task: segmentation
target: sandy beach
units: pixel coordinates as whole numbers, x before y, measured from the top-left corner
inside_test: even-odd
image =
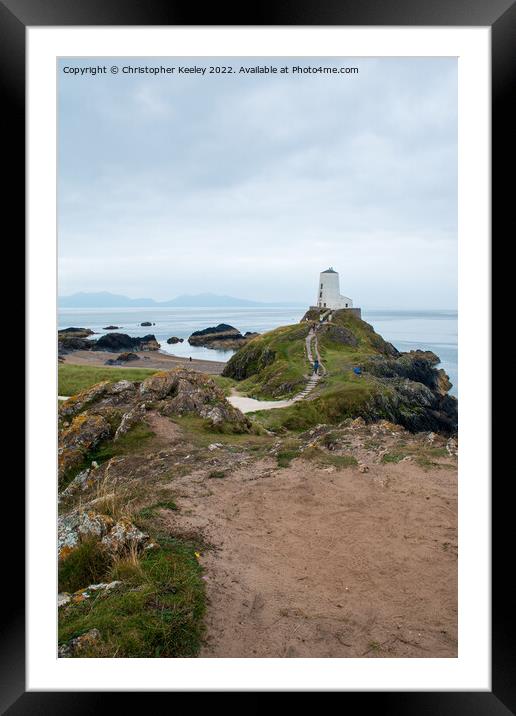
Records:
[[[130,362],[125,365],[112,366],[118,368],[144,368],[160,370],[172,370],[178,367],[190,367],[196,371],[213,375],[220,375],[226,363],[219,361],[210,361],[195,359],[190,361],[186,358],[166,354],[156,351],[138,353],[140,360]],[[95,351],[77,350],[63,356],[65,364],[110,367],[105,365],[107,360],[116,358],[118,354],[105,351]]]

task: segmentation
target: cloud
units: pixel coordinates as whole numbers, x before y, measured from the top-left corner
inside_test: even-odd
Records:
[[[123,78],[102,75],[86,80],[60,75],[59,269],[60,291],[104,290],[165,299],[183,292],[211,291],[261,300],[311,300],[319,271],[331,263],[340,271],[343,290],[359,304],[381,306],[454,307],[456,300],[457,194],[456,59],[416,59],[355,59],[360,75],[247,77]],[[324,58],[324,63],[342,64],[343,60]]]

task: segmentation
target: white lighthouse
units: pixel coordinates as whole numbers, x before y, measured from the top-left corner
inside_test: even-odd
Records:
[[[352,307],[353,303],[351,299],[340,294],[339,279],[339,274],[331,267],[320,273],[316,304],[318,308],[343,309]]]

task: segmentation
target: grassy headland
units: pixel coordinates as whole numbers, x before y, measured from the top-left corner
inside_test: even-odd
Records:
[[[450,386],[446,376],[434,367],[440,359],[430,352],[414,351],[408,354],[401,354],[366,322],[345,310],[333,311],[331,320],[319,324],[319,310],[310,310],[300,324],[280,328],[256,337],[234,355],[224,369],[223,376],[238,380],[238,390],[254,399],[291,398],[306,386],[310,371],[305,349],[305,340],[311,326],[316,327],[318,346],[325,373],[308,399],[285,408],[256,412],[255,419],[267,429],[303,430],[319,423],[337,423],[347,418],[362,417],[366,420],[386,419],[403,425],[412,430],[453,430],[456,425],[456,402],[446,394]]]

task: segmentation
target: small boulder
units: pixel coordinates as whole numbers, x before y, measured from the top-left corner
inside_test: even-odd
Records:
[[[122,365],[126,363],[140,360],[139,356],[132,352],[124,352],[119,355],[116,359],[109,359],[105,361],[105,365]]]
[[[110,530],[114,523],[113,519],[109,516],[100,514],[92,510],[81,510],[77,509],[65,515],[58,516],[58,555],[60,559],[66,558],[73,549],[78,546],[81,540],[85,538],[94,537],[102,538]]]
[[[141,531],[131,522],[127,519],[121,518],[101,540],[102,544],[112,553],[118,554],[122,552],[127,552],[133,550],[139,551],[143,549],[148,542],[149,536]]]
[[[173,336],[167,339],[167,344],[174,344],[181,343],[185,340],[183,338],[175,337],[177,336]]]
[[[58,650],[58,656],[61,658],[69,658],[73,656],[78,656],[98,644],[101,639],[99,629],[93,628],[81,635],[72,639],[65,644],[60,646]]]

